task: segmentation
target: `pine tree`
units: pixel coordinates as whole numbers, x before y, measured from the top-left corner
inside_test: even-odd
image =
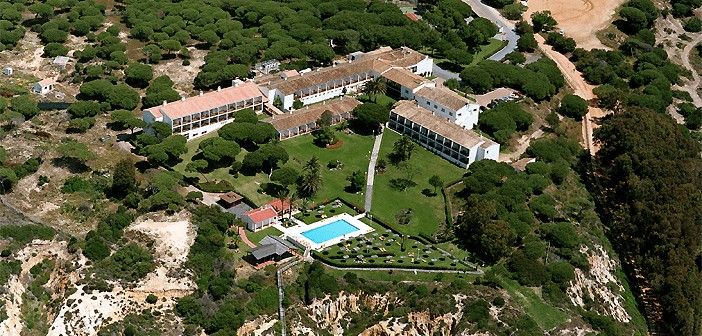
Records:
[[[135,191],[138,186],[136,178],[136,170],[133,163],[129,160],[125,159],[118,162],[115,166],[113,172],[112,191],[115,196],[119,198],[122,198],[131,192]]]

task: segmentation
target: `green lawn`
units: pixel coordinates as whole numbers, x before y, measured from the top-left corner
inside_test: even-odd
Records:
[[[392,106],[396,101],[395,99],[385,94],[363,94],[359,96],[358,95],[357,99],[362,102],[369,102],[374,103],[385,106]]]
[[[363,206],[363,191],[357,194],[346,192],[345,188],[349,185],[346,179],[353,171],[361,171],[365,175],[369,162],[369,157],[373,144],[373,137],[337,132],[337,138],[344,143],[339,148],[329,149],[316,146],[311,135],[305,135],[280,142],[287,151],[291,160],[285,165],[301,170],[303,164],[313,156],[318,157],[322,168],[323,185],[312,200],[315,204],[327,203],[337,198],[342,198],[358,206]],[[343,166],[334,170],[327,169],[327,163],[333,160],[339,160]]]
[[[500,50],[507,44],[507,41],[503,41],[492,38],[489,44],[481,46],[479,51],[474,55],[473,60],[470,65],[474,65],[483,60],[486,59]]]
[[[310,224],[322,220],[324,216],[330,217],[344,213],[346,213],[352,216],[358,215],[358,212],[353,209],[345,204],[341,203],[339,207],[334,207],[330,204],[324,205],[324,208],[316,208],[305,211],[295,215],[295,219],[296,218],[302,221],[307,224]]]
[[[373,142],[373,137],[337,132],[338,139],[343,142],[342,146],[333,149],[321,148],[313,144],[313,136],[305,135],[282,141],[281,144],[289,154],[290,159],[285,165],[301,170],[303,164],[313,156],[318,156],[322,168],[323,186],[311,201],[315,203],[325,203],[340,197],[359,206],[363,206],[363,193],[354,194],[346,192],[345,188],[348,184],[346,178],[354,171],[359,170],[366,173]],[[227,167],[217,169],[206,175],[210,181],[226,180],[231,183],[237,192],[246,197],[259,206],[273,199],[271,196],[263,194],[259,191],[261,184],[270,182],[267,174],[260,173],[253,176],[247,176],[240,173],[236,178],[230,174]],[[175,170],[187,176],[202,178],[200,174],[196,174],[185,172],[185,167],[195,154],[199,143],[203,140],[216,135],[215,131],[207,135],[188,142],[188,152],[182,156],[183,161],[174,167]],[[340,160],[343,166],[335,170],[327,169],[327,163],[332,160]],[[241,161],[246,154],[244,149],[237,157],[237,161]]]
[[[279,230],[273,227],[268,227],[261,230],[254,232],[248,231],[247,229],[246,234],[250,241],[258,245],[261,240],[266,236],[270,235],[271,236],[278,236],[282,234]]]
[[[464,174],[465,170],[458,167],[417,145],[408,163],[409,171],[400,168],[389,163],[386,172],[375,175],[373,202],[371,214],[380,220],[396,227],[406,234],[415,235],[423,234],[429,236],[433,235],[441,223],[445,221],[444,201],[440,191],[434,196],[426,196],[422,193],[423,189],[435,190],[428,181],[432,175],[439,175],[445,183],[458,179]],[[379,158],[384,158],[389,162],[387,155],[392,152],[393,145],[401,136],[392,130],[386,129],[381,146]],[[405,191],[398,191],[392,188],[390,184],[391,179],[406,177],[409,175],[417,185]],[[413,213],[411,222],[407,226],[399,227],[395,215],[402,210],[411,207]]]
[[[520,285],[516,281],[501,277],[501,286],[509,292],[510,296],[516,300],[525,310],[528,315],[544,330],[550,330],[566,322],[568,317],[564,312],[548,304],[531,289]]]

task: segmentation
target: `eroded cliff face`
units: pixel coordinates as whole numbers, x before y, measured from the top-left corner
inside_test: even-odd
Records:
[[[363,293],[352,293],[342,292],[336,297],[327,296],[321,299],[317,299],[308,306],[299,311],[308,315],[290,319],[290,335],[316,336],[315,330],[324,330],[333,335],[343,335],[347,326],[352,314],[381,314],[384,319],[368,327],[359,334],[363,336],[435,335],[447,336],[463,334],[463,331],[457,329],[464,312],[466,296],[461,294],[454,295],[455,307],[451,312],[439,315],[433,314],[429,311],[410,312],[405,316],[397,317],[391,316],[393,308],[403,304],[402,300],[394,293],[368,295]]]
[[[409,313],[406,318],[401,318],[393,317],[378,323],[368,328],[359,335],[364,336],[416,335],[437,335],[446,336],[455,335],[459,332],[456,328],[463,315],[465,295],[455,294],[454,299],[456,302],[456,311],[452,313],[448,313],[436,316],[427,311]]]
[[[617,265],[616,261],[609,256],[602,246],[596,245],[594,249],[583,246],[580,251],[588,256],[588,262],[590,266],[590,270],[585,272],[580,269],[575,269],[575,278],[566,291],[572,303],[576,306],[585,308],[586,295],[591,302],[597,302],[597,309],[598,313],[608,315],[620,322],[630,322],[631,318],[629,314],[624,307],[623,299],[621,294],[625,289],[615,275]]]
[[[333,298],[326,296],[321,299],[315,299],[311,304],[306,307],[310,319],[316,324],[319,329],[324,329],[335,335],[340,335],[344,333],[344,328],[346,324],[350,319],[349,314],[360,313],[364,311],[375,313],[379,313],[385,316],[389,314],[391,306],[400,304],[401,300],[393,294],[379,294],[369,295],[361,293],[353,293],[341,292],[337,297]],[[308,335],[307,328],[302,327],[298,329],[301,335]]]

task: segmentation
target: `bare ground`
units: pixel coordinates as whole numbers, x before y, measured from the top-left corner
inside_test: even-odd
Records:
[[[611,22],[616,10],[625,0],[528,0],[528,9],[523,16],[528,19],[532,13],[540,11],[551,11],[553,17],[558,23],[558,27],[563,30],[566,35],[574,39],[578,46],[588,50],[593,49],[608,49],[596,36],[597,32],[607,27]]]
[[[127,234],[134,233],[145,234],[154,240],[154,257],[158,267],[133,287],[115,286],[111,292],[86,292],[83,285],[76,286],[77,290],[64,301],[52,323],[51,330],[48,335],[95,335],[105,324],[119,321],[131,313],[138,313],[147,308],[151,308],[160,312],[171,319],[168,323],[179,323],[177,317],[174,322],[170,313],[174,307],[176,299],[189,294],[196,288],[184,266],[190,247],[194,241],[195,233],[187,212],[182,212],[174,216],[154,215],[147,218],[140,218],[127,229]],[[149,293],[158,296],[158,303],[150,304],[145,301]],[[177,334],[178,330],[171,330]]]

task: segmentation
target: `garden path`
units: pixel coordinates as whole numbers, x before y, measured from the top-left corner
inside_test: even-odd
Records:
[[[364,209],[366,213],[370,212],[372,204],[372,198],[375,168],[382,140],[383,132],[385,127],[381,127],[381,130],[378,136],[376,136],[374,144],[372,151],[367,173],[367,181],[365,199]]]

